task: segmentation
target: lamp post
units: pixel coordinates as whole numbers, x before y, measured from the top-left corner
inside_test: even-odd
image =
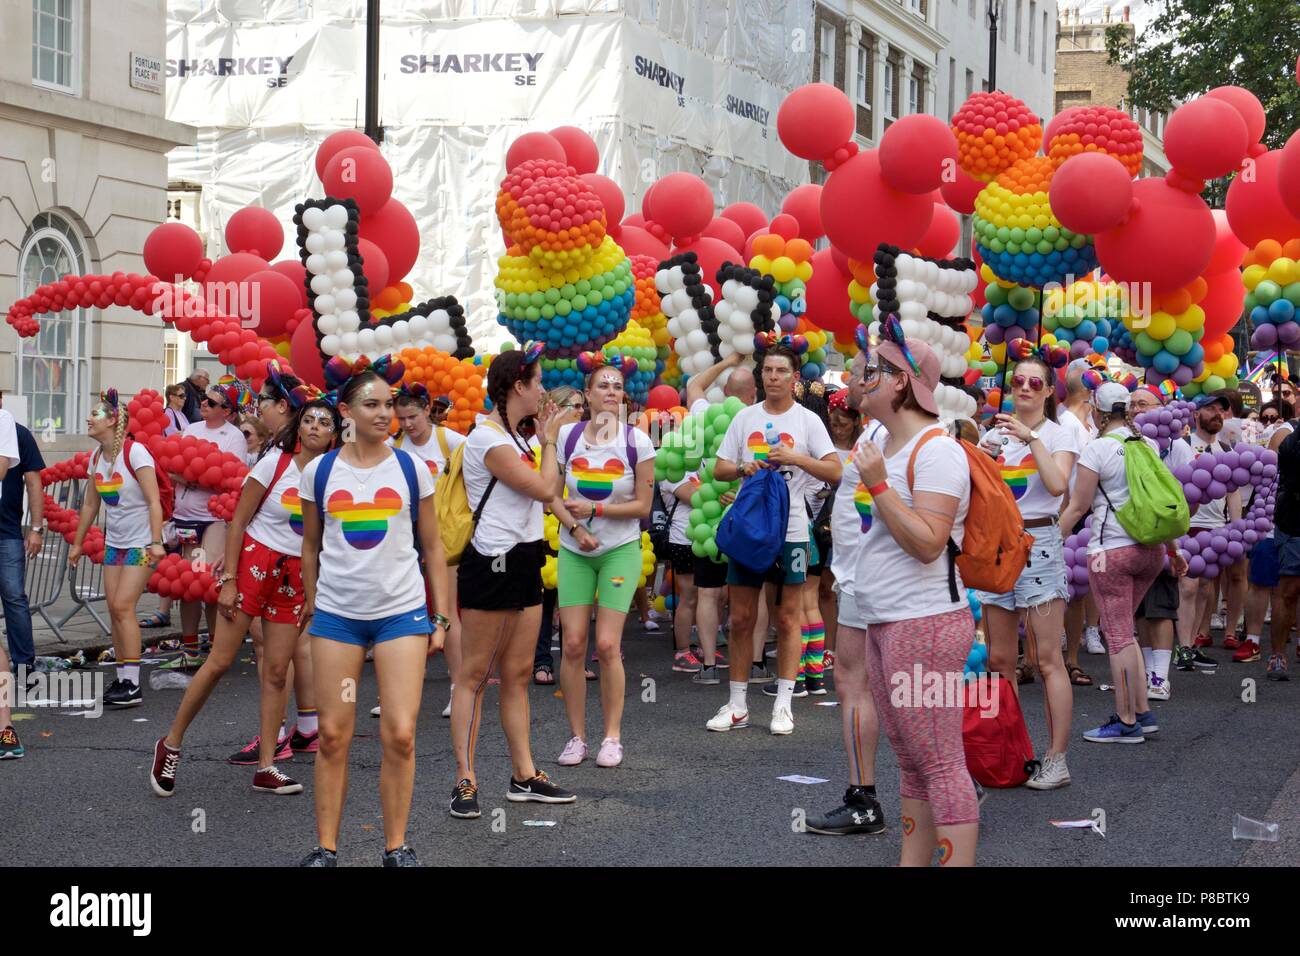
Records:
[[[988,0],[986,16],[989,34],[989,49],[988,88],[991,93],[996,87],[996,67],[997,63],[996,46],[999,25],[1004,9],[1005,0]]]

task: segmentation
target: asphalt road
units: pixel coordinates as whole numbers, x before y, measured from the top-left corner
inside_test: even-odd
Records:
[[[898,771],[887,742],[881,744],[876,779],[890,828],[881,836],[833,838],[794,832],[796,811],[818,812],[837,805],[845,783],[838,708],[796,700],[794,735],[774,738],[765,729],[771,701],[751,687],[752,728],[727,734],[707,733],[702,724],[725,701],[726,685],[704,688],[671,671],[667,637],[630,626],[626,646],[629,686],[624,731],[626,762],[618,769],[557,768],[553,762],[569,736],[555,688],[532,687],[533,741],[538,764],[581,797],[567,808],[506,802],[509,765],[490,687],[479,752],[482,820],[456,821],[445,812],[454,774],[448,722],[439,718],[449,687],[441,658],[429,665],[417,745],[418,765],[410,840],[425,865],[695,865],[699,864],[892,865],[899,854]],[[1076,689],[1070,787],[1044,794],[1024,789],[992,792],[983,807],[979,862],[985,866],[1300,864],[1300,738],[1295,729],[1300,680],[1278,684],[1263,680],[1263,665],[1223,664],[1216,674],[1175,674],[1173,700],[1156,704],[1162,731],[1140,748],[1085,743],[1077,735],[1111,713],[1113,696],[1093,688]],[[258,693],[254,669],[248,662],[234,668],[189,733],[175,798],[155,798],[146,779],[152,744],[167,729],[181,692],[147,690],[144,706],[88,719],[50,710],[27,710],[16,725],[29,752],[24,760],[0,762],[0,797],[6,827],[1,860],[7,866],[145,865],[266,866],[294,864],[314,843],[311,757],[298,756],[284,769],[308,787],[302,796],[276,797],[251,791],[251,768],[228,766],[224,758],[251,737]],[[384,845],[378,795],[378,722],[360,715],[340,848],[343,865],[376,865]],[[1231,839],[1234,813],[1280,823],[1279,843],[1250,843]],[[1036,747],[1046,742],[1040,682],[1022,689],[1027,718]],[[1105,812],[1106,834],[1054,828],[1048,820],[1089,818],[1097,808]],[[1107,680],[1105,658],[1085,656],[1084,665],[1098,683]],[[588,697],[589,738],[599,739],[595,693]],[[368,707],[375,695],[373,674],[368,668],[359,700]],[[788,773],[829,779],[811,786],[780,781]],[[1256,701],[1244,703],[1242,680],[1256,680]],[[645,678],[654,680],[654,702],[642,702]],[[504,827],[492,825],[496,809],[504,808]],[[553,827],[528,826],[526,821],[556,821]]]

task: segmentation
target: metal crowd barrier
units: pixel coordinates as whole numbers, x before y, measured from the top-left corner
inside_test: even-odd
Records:
[[[64,637],[60,625],[47,612],[60,598],[67,573],[67,557],[69,545],[62,535],[50,533],[45,536],[41,551],[35,556],[27,559],[25,585],[31,613],[39,615],[61,641]],[[72,507],[67,503],[76,491],[73,480],[56,483],[45,490],[62,507]]]
[[[103,582],[103,567],[83,556],[68,573],[69,594],[74,605],[58,622],[59,626],[65,625],[83,611],[88,613],[105,636],[111,635],[111,629],[93,605],[106,601]],[[69,483],[75,486],[73,493],[76,503],[65,506],[79,511],[84,493],[84,480],[77,480]],[[105,523],[106,509],[101,506],[95,524],[102,529]]]

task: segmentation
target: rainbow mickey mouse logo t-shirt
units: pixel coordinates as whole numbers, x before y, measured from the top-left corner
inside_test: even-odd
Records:
[[[629,458],[628,439],[635,441],[636,465],[653,462],[656,452],[648,436],[638,429],[619,426],[611,444],[588,446],[585,429],[588,423],[580,422],[561,429],[557,444],[561,460],[571,444],[570,458],[560,461],[565,474],[565,486],[568,499],[585,501],[596,505],[609,506],[633,501],[636,497],[635,467]],[[641,528],[639,519],[602,516],[584,524],[600,544],[596,551],[583,551],[566,528],[561,530],[560,543],[565,549],[585,557],[594,557],[633,541],[640,541]],[[576,439],[571,437],[574,428],[583,430]]]

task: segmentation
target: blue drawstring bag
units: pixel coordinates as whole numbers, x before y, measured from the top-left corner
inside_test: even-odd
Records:
[[[734,502],[721,519],[716,535],[717,548],[733,562],[755,574],[765,573],[778,561],[785,543],[789,513],[789,493],[785,478],[777,469],[761,469],[744,481]]]

